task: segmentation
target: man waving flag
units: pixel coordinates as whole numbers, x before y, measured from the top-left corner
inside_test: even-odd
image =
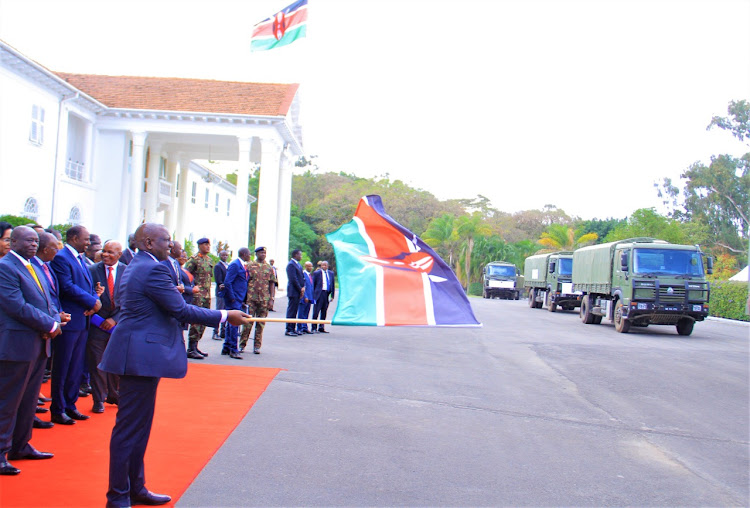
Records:
[[[254,28],[251,40],[251,51],[259,51],[268,50],[288,45],[297,40],[306,36],[307,16],[307,0],[299,0],[257,24]]]
[[[431,326],[481,326],[474,315],[467,297],[450,267],[425,243],[386,214],[380,196],[371,195],[361,198],[353,220],[326,236],[334,247],[341,295],[331,324],[345,325],[396,326],[400,325]]]

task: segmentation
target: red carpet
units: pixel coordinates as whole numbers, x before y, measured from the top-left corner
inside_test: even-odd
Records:
[[[146,485],[151,491],[170,495],[175,503],[261,395],[280,369],[212,365],[191,363],[185,380],[162,379],[159,385],[154,423],[145,459]],[[23,471],[17,477],[0,476],[0,507],[101,507],[105,506],[108,481],[109,440],[117,408],[105,403],[105,414],[91,414],[92,398],[79,399],[78,408],[82,413],[91,415],[90,419],[71,426],[57,425],[51,429],[34,429],[31,443],[36,449],[55,453],[54,459],[39,461],[18,460],[11,463]],[[39,416],[44,420],[49,420],[49,413]]]

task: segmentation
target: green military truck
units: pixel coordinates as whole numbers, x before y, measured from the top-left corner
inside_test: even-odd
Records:
[[[528,300],[530,308],[540,308],[544,306],[551,312],[555,312],[559,306],[564,310],[571,310],[580,306],[581,302],[581,293],[573,290],[572,278],[573,262],[573,252],[559,252],[535,255],[526,258],[524,265],[524,287],[528,289]]]
[[[574,252],[572,277],[574,289],[583,293],[580,309],[581,321],[586,324],[599,324],[604,316],[613,321],[617,332],[627,333],[631,326],[644,327],[650,324],[675,325],[678,334],[686,336],[691,335],[695,321],[702,321],[708,315],[710,288],[704,276],[704,255],[698,246],[677,245],[651,238],[634,238],[625,240],[580,248]],[[712,273],[713,259],[706,257],[707,273]]]
[[[523,287],[523,278],[514,264],[503,261],[493,261],[484,266],[483,273],[483,298],[501,298],[518,300]]]

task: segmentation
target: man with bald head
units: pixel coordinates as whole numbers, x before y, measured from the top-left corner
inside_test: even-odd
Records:
[[[33,422],[46,361],[50,353],[49,340],[61,333],[60,316],[43,273],[28,261],[37,254],[39,239],[37,233],[29,227],[21,226],[14,229],[11,234],[11,251],[0,260],[0,321],[0,416],[0,475],[15,475],[21,472],[7,460],[40,459],[52,458],[52,454],[38,451],[30,444]]]
[[[103,245],[102,252],[102,260],[89,267],[93,283],[105,288],[100,298],[102,306],[92,318],[89,329],[86,354],[90,372],[90,382],[92,389],[93,404],[92,413],[104,413],[104,402],[117,405],[119,398],[118,388],[119,380],[117,375],[101,371],[98,367],[112,331],[119,319],[120,309],[118,294],[119,284],[126,265],[119,262],[122,252],[122,246],[118,241],[110,240]]]
[[[143,460],[148,442],[153,420],[157,387],[161,377],[182,378],[187,374],[187,355],[180,322],[198,323],[208,326],[216,326],[225,321],[236,326],[249,322],[249,316],[237,310],[211,310],[186,304],[176,287],[169,267],[161,262],[166,260],[173,244],[166,226],[146,222],[136,230],[135,239],[138,251],[122,275],[118,296],[120,308],[119,321],[110,338],[99,366],[100,370],[120,375],[119,405],[110,443],[109,484],[107,495],[107,507],[130,506],[136,504],[158,505],[170,502],[171,496],[155,494],[146,489]]]

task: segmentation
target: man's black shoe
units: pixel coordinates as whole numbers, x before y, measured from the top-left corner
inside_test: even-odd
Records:
[[[35,413],[39,414],[48,412],[49,410],[48,408],[42,407],[37,407],[35,411]]]
[[[41,452],[33,448],[32,451],[28,453],[20,455],[13,455],[9,454],[8,457],[11,460],[41,460],[50,459],[54,457],[54,453],[45,452]]]
[[[42,420],[37,417],[35,417],[33,423],[33,428],[40,429],[48,429],[53,427],[55,423],[44,421]]]
[[[258,348],[254,348],[254,354],[260,354],[260,349]]]
[[[104,413],[105,408],[104,407],[104,403],[102,402],[95,402],[93,406],[92,411],[94,413]]]
[[[82,389],[79,389],[79,397],[82,398],[89,397],[89,393]]]
[[[221,355],[229,355],[230,353],[229,349],[225,347],[221,349]]]
[[[162,495],[158,494],[148,491],[140,495],[136,496],[131,496],[131,505],[160,505],[165,504],[171,501],[171,497],[168,495]]]
[[[107,397],[105,400],[106,403],[114,405],[118,405],[118,400],[112,397]]]
[[[92,393],[93,390],[90,384],[82,384],[80,387],[80,389],[89,394]]]
[[[299,335],[295,332],[290,332],[289,331],[285,332],[285,335],[288,336],[297,336]]]
[[[230,352],[229,357],[230,355],[230,358],[242,360],[243,359],[242,355],[238,352]]]
[[[225,338],[225,329],[222,329],[219,335],[221,339]]]
[[[43,396],[39,396],[38,399],[38,401],[43,402],[49,402],[53,399]]]
[[[58,424],[68,425],[72,425],[76,423],[73,419],[69,417],[65,414],[57,414],[53,413],[51,416],[51,422]]]
[[[65,409],[65,414],[69,417],[75,420],[86,420],[90,418],[90,416],[82,414],[76,409]]]
[[[196,351],[192,351],[192,350],[187,352],[187,356],[189,359],[193,359],[202,360],[205,358]]]
[[[6,459],[0,457],[0,475],[18,475],[21,471],[20,469],[16,468],[9,463]]]
[[[318,332],[321,333],[329,333],[328,331],[323,329],[319,329]]]
[[[209,356],[208,353],[206,353],[202,351],[197,348],[196,349],[195,351],[199,354],[204,357],[208,357]]]

